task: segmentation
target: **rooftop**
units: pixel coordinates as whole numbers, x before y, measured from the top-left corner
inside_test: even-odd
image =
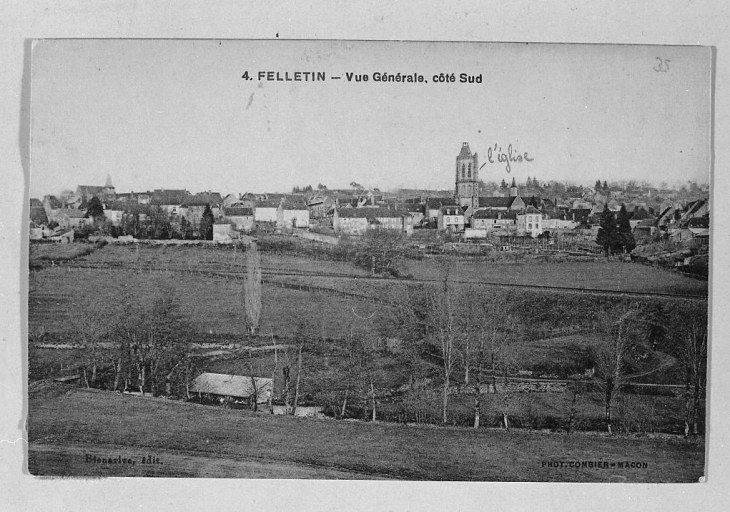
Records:
[[[511,207],[514,202],[519,196],[515,196],[511,197],[479,197],[479,208],[507,208]]]
[[[260,395],[272,389],[273,385],[272,379],[268,378],[234,375],[210,373],[203,373],[191,382],[191,392],[211,394],[241,398],[246,398],[256,393]]]
[[[253,216],[253,208],[246,208],[232,207],[230,208],[224,208],[224,216]]]
[[[385,208],[342,208],[337,211],[340,218],[365,218],[369,219],[384,218],[393,218],[406,216],[410,216],[410,213],[400,210],[393,210]]]

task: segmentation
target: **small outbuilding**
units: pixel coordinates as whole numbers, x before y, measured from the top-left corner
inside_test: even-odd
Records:
[[[191,393],[196,393],[200,396],[205,395],[210,398],[219,398],[222,400],[246,400],[253,404],[254,399],[257,403],[266,403],[273,392],[273,380],[269,378],[211,373],[203,373],[193,380],[190,389]]]

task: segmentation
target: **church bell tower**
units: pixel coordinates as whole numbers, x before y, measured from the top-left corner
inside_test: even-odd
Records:
[[[463,142],[460,153],[456,158],[456,185],[455,190],[456,200],[459,205],[464,207],[469,206],[473,209],[479,208],[479,200],[478,157],[477,153],[472,154],[467,142]]]

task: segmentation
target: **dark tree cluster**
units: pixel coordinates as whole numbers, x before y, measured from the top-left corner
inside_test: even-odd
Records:
[[[402,233],[387,229],[373,229],[367,231],[362,238],[362,242],[357,251],[355,257],[355,263],[362,268],[370,269],[375,274],[384,274],[398,277],[401,273],[401,266],[405,256],[404,251],[404,239]]]
[[[207,240],[213,240],[213,227],[215,220],[215,218],[209,205],[206,205],[205,209],[202,215],[200,222],[200,234],[202,239]]]
[[[602,248],[606,256],[623,253],[630,253],[636,246],[636,244],[629,220],[629,215],[624,204],[616,217],[606,204],[601,215],[599,228],[596,241]]]
[[[607,192],[609,191],[609,187],[607,183],[608,182],[604,180],[602,184],[600,180],[597,180],[594,186],[595,190],[598,192]]]
[[[94,195],[89,201],[86,212],[86,218],[92,218],[96,221],[104,218],[104,209],[102,204],[99,198]]]

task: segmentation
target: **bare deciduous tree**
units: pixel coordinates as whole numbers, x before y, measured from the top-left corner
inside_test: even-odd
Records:
[[[460,347],[460,351],[464,365],[464,384],[471,387],[473,391],[474,428],[480,428],[481,402],[486,367],[492,365],[492,383],[496,393],[497,348],[499,335],[503,335],[502,329],[504,321],[508,316],[504,302],[499,297],[492,294],[481,293],[477,288],[469,288],[466,295],[471,299],[464,302],[465,322],[465,333],[464,340]]]
[[[626,365],[629,355],[630,344],[638,326],[638,318],[640,311],[636,305],[621,306],[615,311],[605,311],[598,319],[596,325],[600,339],[593,347],[594,377],[596,383],[602,392],[605,411],[605,419],[608,433],[612,436],[612,404],[626,378]]]
[[[282,367],[283,383],[283,398],[285,409],[285,414],[289,415],[290,411],[290,366],[288,358],[288,352],[285,363]]]
[[[292,415],[296,415],[296,411],[298,406],[302,368],[302,351],[304,347],[306,338],[303,336],[299,336],[297,342],[297,373],[296,378],[294,399],[292,411]]]
[[[320,330],[319,335],[324,337],[324,315],[318,315],[320,324],[319,326],[314,325],[312,318],[306,315],[301,315],[297,320],[295,337],[296,345],[296,377],[294,387],[293,407],[290,414],[295,415],[298,406],[300,394],[301,379],[303,371],[303,353],[306,347],[310,349],[317,337],[317,330]],[[319,297],[312,293],[312,300],[315,304],[319,304]],[[287,368],[287,374],[290,372]]]
[[[102,354],[101,342],[109,331],[111,327],[112,316],[109,311],[100,306],[97,301],[90,301],[85,304],[81,304],[71,310],[71,322],[76,340],[81,347],[81,358],[84,363],[82,369],[83,378],[87,388],[96,382],[98,368]],[[91,376],[87,375],[90,368]]]
[[[514,406],[514,391],[511,385],[511,376],[515,373],[518,368],[519,358],[517,347],[509,334],[501,337],[496,344],[496,350],[493,354],[497,370],[502,374],[503,386],[500,403],[503,420],[503,427],[507,430],[511,429],[509,419]]]
[[[442,285],[439,290],[435,290],[430,294],[427,323],[427,333],[439,350],[442,361],[443,390],[442,395],[442,423],[448,423],[448,406],[452,373],[454,369],[457,355],[456,349],[457,339],[460,334],[457,315],[458,300],[454,288],[449,284],[448,271],[444,275]]]
[[[705,315],[697,314],[683,322],[677,329],[681,345],[682,362],[685,370],[685,420],[684,434],[686,438],[690,433],[696,436],[699,432],[699,421],[706,380],[707,348],[707,320]]]
[[[351,338],[350,354],[357,368],[357,374],[362,394],[370,404],[371,416],[370,418],[374,423],[377,419],[377,395],[376,390],[381,380],[381,369],[378,354],[378,341],[369,325],[364,325],[362,331],[354,334]]]
[[[274,412],[273,403],[275,378],[278,367],[278,350],[273,332],[273,328],[270,333],[274,352],[274,363],[271,376],[271,388],[268,392],[268,406],[271,414],[275,413]]]
[[[393,317],[391,322],[380,322],[377,326],[380,331],[380,335],[385,338],[394,337],[402,344],[397,354],[400,363],[408,369],[410,389],[425,376],[427,364],[424,360],[423,355],[427,333],[429,301],[426,293],[421,290],[406,286],[391,288],[389,296],[390,302],[396,306],[392,311]]]
[[[187,333],[191,332],[190,326],[179,313],[178,306],[171,289],[161,286],[158,290],[158,294],[151,306],[126,304],[124,308],[124,316],[116,328],[119,353],[117,363],[120,369],[123,363],[127,365],[127,380],[125,388],[131,380],[131,368],[135,368],[137,372],[137,383],[140,393],[144,395],[148,391],[155,395],[162,393],[161,384],[167,381],[169,373],[187,354]]]

